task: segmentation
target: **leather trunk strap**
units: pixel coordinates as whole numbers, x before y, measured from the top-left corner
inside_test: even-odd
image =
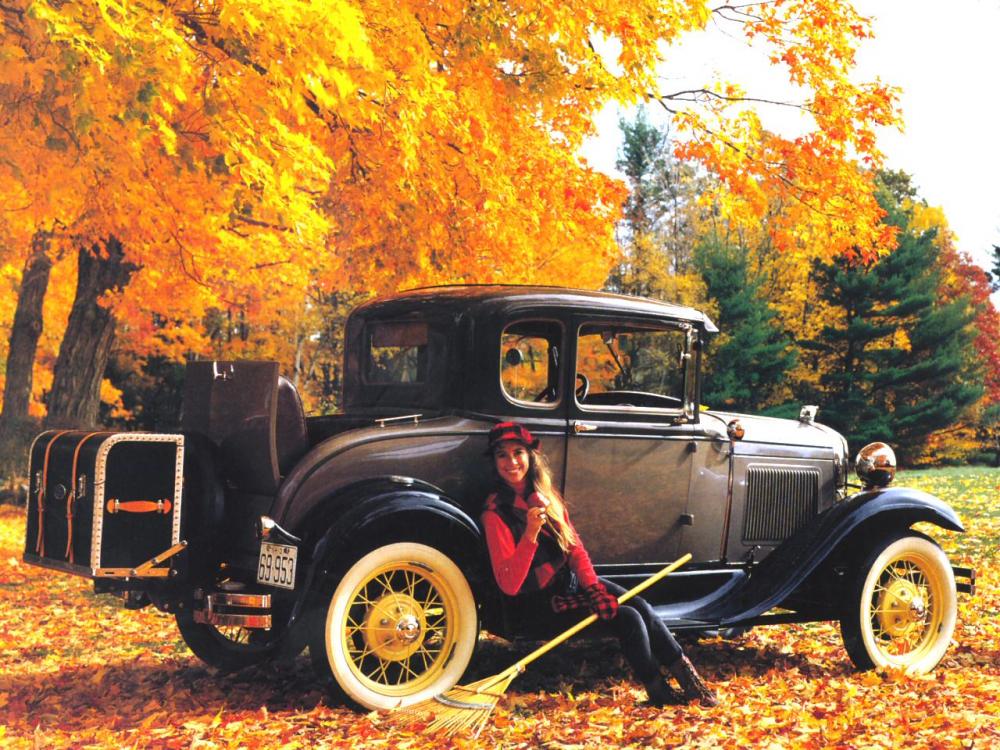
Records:
[[[73,535],[73,510],[74,502],[77,498],[78,462],[82,446],[93,437],[99,435],[109,435],[113,433],[97,431],[87,434],[79,441],[74,451],[66,509],[67,517],[67,544],[65,556],[69,563],[74,563],[74,552],[72,547]]]
[[[37,503],[38,509],[38,534],[36,542],[36,552],[41,557],[45,557],[44,548],[44,514],[45,498],[48,476],[49,462],[52,448],[56,441],[62,436],[72,431],[70,430],[61,430],[56,433],[46,447],[43,464],[42,476],[39,483]]]

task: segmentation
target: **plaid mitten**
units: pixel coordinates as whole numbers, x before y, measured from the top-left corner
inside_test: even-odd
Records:
[[[609,620],[614,618],[617,614],[619,606],[618,600],[616,596],[608,592],[603,583],[598,582],[593,585],[586,588],[584,592],[588,598],[590,611],[603,620]]]
[[[553,596],[551,600],[551,605],[554,612],[561,613],[577,609],[586,608],[590,607],[590,599],[586,593],[581,591]]]

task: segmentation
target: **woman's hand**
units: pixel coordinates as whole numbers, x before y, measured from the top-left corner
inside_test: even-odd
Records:
[[[618,612],[619,606],[618,598],[613,593],[608,592],[604,584],[599,581],[597,583],[585,589],[584,592],[587,596],[589,600],[589,607],[592,613],[596,615],[602,620],[609,620],[615,618]]]
[[[545,507],[534,507],[528,510],[526,518],[526,528],[525,533],[530,541],[535,542],[542,527],[547,521],[547,515]]]

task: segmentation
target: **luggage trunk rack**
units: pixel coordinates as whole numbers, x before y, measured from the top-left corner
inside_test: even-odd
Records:
[[[123,578],[127,580],[131,578],[153,578],[168,577],[176,573],[172,568],[159,568],[155,567],[183,551],[187,546],[187,540],[182,541],[134,568],[98,568],[93,571],[94,578]]]

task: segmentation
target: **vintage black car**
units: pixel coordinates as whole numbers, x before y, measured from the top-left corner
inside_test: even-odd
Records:
[[[127,607],[155,606],[172,614],[192,651],[209,664],[228,671],[308,648],[319,672],[354,703],[371,708],[410,705],[457,683],[473,655],[481,628],[509,638],[540,635],[494,584],[477,517],[492,480],[485,435],[497,420],[515,419],[539,435],[598,572],[628,586],[688,551],[692,562],[648,593],[659,613],[675,631],[732,631],[758,624],[838,620],[849,657],[861,668],[896,666],[920,673],[934,668],[949,646],[956,619],[956,591],[972,591],[974,572],[952,567],[934,540],[911,527],[919,521],[962,532],[962,522],[945,503],[921,491],[889,486],[896,464],[888,446],[865,447],[857,467],[865,485],[849,493],[848,450],[844,437],[814,421],[815,408],[805,407],[797,421],[723,413],[700,405],[702,351],[716,328],[704,314],[687,307],[616,295],[544,287],[462,286],[416,290],[360,306],[346,323],[343,413],[305,418],[296,389],[268,362],[195,362],[188,365],[180,434],[48,431],[33,443],[25,561],[93,578],[95,591],[119,594]]]

